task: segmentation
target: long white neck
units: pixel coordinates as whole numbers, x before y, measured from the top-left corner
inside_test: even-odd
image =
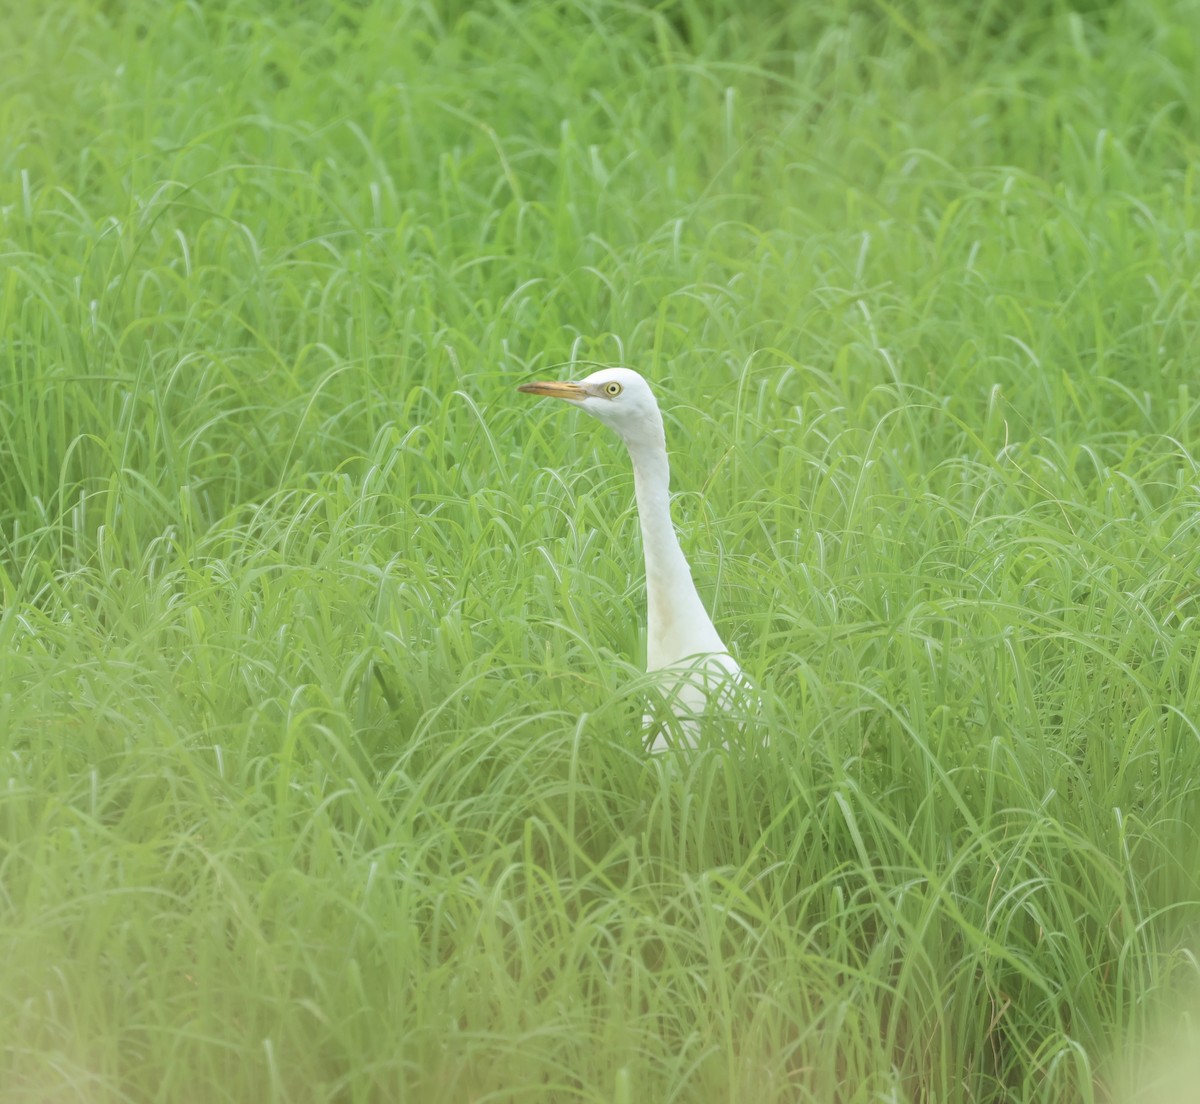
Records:
[[[669,492],[669,464],[661,428],[654,439],[627,443],[633,463],[636,496],[644,549],[647,593],[648,635],[647,669],[652,671],[701,653],[723,653],[728,651],[716,631],[698,595],[671,519]]]

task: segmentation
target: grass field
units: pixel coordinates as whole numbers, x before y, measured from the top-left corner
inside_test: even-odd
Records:
[[[53,0],[4,8],[0,30],[0,1102],[826,1102],[1191,1104],[1200,1083],[1200,9],[1194,2],[846,0],[750,5],[731,0],[309,3]],[[514,393],[520,381],[586,375],[595,363],[627,363],[652,378],[666,411],[682,540],[717,625],[762,689],[761,711],[742,727],[713,721],[696,753],[648,759],[642,750],[644,623],[640,551],[629,464],[617,438],[579,414]]]

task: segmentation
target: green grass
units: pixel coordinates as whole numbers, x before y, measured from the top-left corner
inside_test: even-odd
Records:
[[[728,0],[332,3],[166,3],[51,0],[0,15],[0,1098],[43,1101],[981,1102],[1184,1104],[1194,1097],[1200,987],[1200,10],[1189,0],[1012,4],[866,0],[750,6]],[[652,378],[666,410],[682,538],[719,627],[762,688],[762,711],[741,730],[714,720],[696,754],[648,761],[640,749],[644,636],[640,553],[628,461],[603,427],[513,392],[530,376],[582,376],[593,362],[631,364]]]

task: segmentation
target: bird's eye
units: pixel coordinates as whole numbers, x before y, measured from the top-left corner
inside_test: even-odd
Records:
[[[614,381],[609,383],[605,387],[605,391],[608,396],[614,398],[622,392],[622,385]]]

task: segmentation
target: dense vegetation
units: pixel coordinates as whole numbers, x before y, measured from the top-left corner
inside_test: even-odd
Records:
[[[1200,928],[1200,8],[1189,0],[1098,4],[861,0],[759,6],[719,0],[327,3],[51,0],[0,14],[0,1096],[6,1101],[873,1101],[1185,1102],[1197,1084]],[[513,393],[526,378],[583,376],[594,362],[630,364],[652,379],[666,411],[683,541],[718,625],[762,689],[761,710],[744,724],[714,721],[696,754],[646,759],[639,739],[645,690],[641,566],[628,463],[617,439],[578,415]]]

